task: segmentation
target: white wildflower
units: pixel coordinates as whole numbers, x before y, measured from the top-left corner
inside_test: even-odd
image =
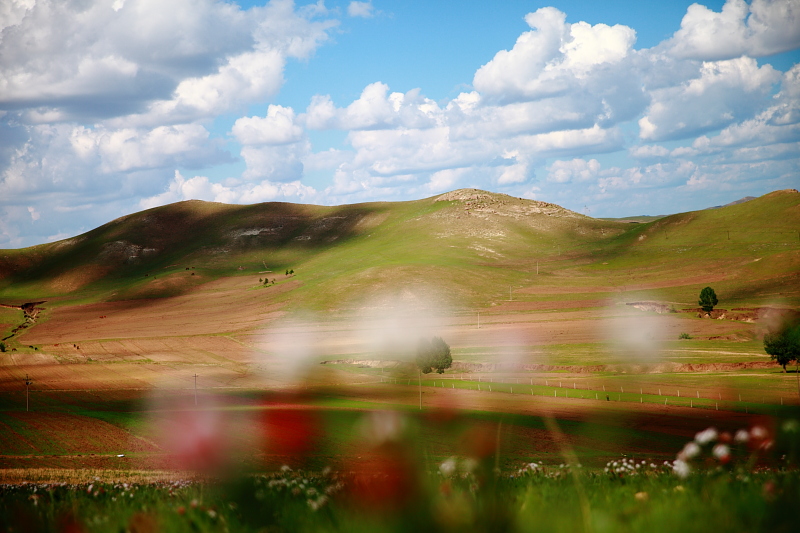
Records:
[[[714,446],[712,450],[712,455],[719,460],[723,461],[728,459],[730,455],[730,450],[728,446],[720,443]]]
[[[766,438],[768,434],[765,428],[758,426],[754,426],[750,432],[751,437],[758,440]]]
[[[734,439],[737,443],[745,443],[749,440],[750,436],[748,432],[745,430],[741,430],[741,429],[736,432]]]
[[[718,436],[717,430],[715,428],[711,427],[696,434],[695,439],[696,442],[701,445],[707,444],[711,442],[716,440]]]
[[[699,445],[693,441],[686,444],[682,450],[679,455],[681,460],[691,459],[695,457],[699,454],[701,450]]]
[[[673,462],[673,472],[681,478],[685,478],[691,473],[691,469],[688,463],[682,460],[678,459]]]
[[[442,475],[449,477],[454,474],[457,468],[457,462],[454,457],[450,457],[440,464],[439,469]]]

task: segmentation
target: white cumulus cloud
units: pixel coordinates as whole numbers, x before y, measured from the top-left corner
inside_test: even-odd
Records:
[[[237,119],[231,131],[242,145],[282,145],[297,142],[302,138],[304,128],[295,122],[295,114],[292,108],[275,105],[269,105],[266,117],[244,117]]]
[[[181,201],[193,199],[226,203],[241,203],[245,204],[272,201],[308,201],[317,195],[317,191],[297,181],[285,183],[274,183],[267,180],[255,183],[246,183],[235,185],[228,185],[211,182],[206,176],[196,176],[187,179],[179,171],[175,171],[174,179],[169,183],[167,190],[159,194],[142,199],[139,203],[140,208],[144,209]]]
[[[616,25],[612,27],[602,24],[592,26],[586,23],[569,24],[565,22],[566,14],[552,7],[546,7],[529,14],[524,18],[532,30],[522,34],[512,49],[498,52],[492,60],[478,69],[474,77],[473,84],[480,93],[501,100],[511,100],[534,99],[555,96],[570,90],[571,85],[579,84],[588,78],[595,68],[616,65],[629,55],[635,40],[635,31],[626,26]]]
[[[353,17],[370,18],[374,16],[374,9],[371,0],[366,2],[358,1],[351,1],[348,5],[347,11],[349,16]]]
[[[650,140],[659,140],[689,137],[728,125],[759,110],[764,106],[767,98],[775,83],[780,80],[780,73],[767,64],[760,67],[754,59],[746,57],[736,59],[703,63],[697,77],[679,85],[652,91],[652,101],[644,116],[639,120],[640,138]]]
[[[567,183],[574,180],[581,181],[587,181],[597,177],[600,168],[600,164],[595,158],[588,161],[578,158],[569,161],[556,160],[549,168],[547,179],[552,182],[561,183]]]
[[[681,23],[681,27],[666,44],[671,53],[679,57],[702,60],[719,60],[730,59],[746,55],[752,57],[761,57],[792,50],[800,46],[800,0],[754,0],[749,5],[743,0],[727,0],[723,6],[721,12],[715,12],[705,6],[695,3],[690,6]]]

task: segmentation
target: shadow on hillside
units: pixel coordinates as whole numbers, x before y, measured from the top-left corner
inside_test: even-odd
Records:
[[[256,271],[261,270],[259,257],[279,255],[292,263],[269,265],[277,269],[292,268],[309,255],[343,243],[362,234],[381,222],[387,208],[377,204],[362,204],[330,208],[277,202],[238,206],[196,201],[188,201],[152,209],[118,219],[75,238],[45,246],[26,249],[12,260],[7,257],[0,261],[3,285],[11,286],[24,284],[41,285],[37,292],[51,294],[51,280],[80,271],[103,271],[99,276],[80,286],[79,291],[112,291],[170,267],[193,266],[206,267],[212,277],[240,274],[241,266]],[[178,296],[191,290],[195,283],[186,283],[152,290],[135,298],[145,300]]]

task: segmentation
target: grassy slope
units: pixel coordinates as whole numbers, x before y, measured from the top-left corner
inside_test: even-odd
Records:
[[[273,203],[239,207],[192,200],[133,214],[66,241],[23,249],[0,251],[0,300],[7,302],[51,298],[51,304],[175,295],[200,282],[231,275],[251,275],[263,269],[262,260],[274,271],[294,268],[303,286],[285,296],[297,308],[327,309],[347,306],[382,293],[425,290],[431,296],[451,304],[484,307],[508,294],[509,287],[557,287],[565,294],[529,296],[546,300],[605,296],[597,288],[606,286],[608,294],[623,291],[693,306],[698,290],[711,282],[726,305],[764,304],[769,301],[797,305],[800,301],[800,240],[796,229],[800,214],[800,193],[781,191],[738,205],[665,217],[643,225],[593,219],[544,204],[478,191],[451,201],[426,200],[327,207]],[[184,271],[193,266],[201,277],[170,281],[169,275]],[[235,235],[253,229],[264,229],[259,235]],[[540,212],[520,212],[538,206]]]

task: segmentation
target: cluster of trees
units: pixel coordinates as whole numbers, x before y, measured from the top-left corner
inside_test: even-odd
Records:
[[[420,337],[417,348],[416,363],[422,373],[427,374],[435,370],[437,373],[442,374],[444,370],[452,365],[452,358],[449,345],[441,338],[435,336],[430,339]]]

